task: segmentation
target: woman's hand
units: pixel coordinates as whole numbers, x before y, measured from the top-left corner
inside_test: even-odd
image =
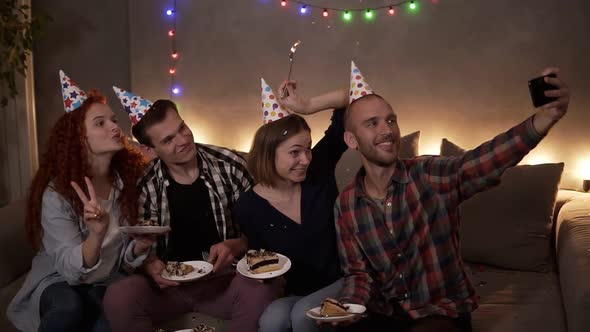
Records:
[[[145,254],[153,244],[156,240],[156,235],[146,234],[138,235],[140,234],[132,234],[131,237],[135,240],[135,244],[133,249],[133,253],[135,257]]]
[[[108,215],[104,213],[98,202],[95,191],[89,177],[84,177],[88,190],[89,196],[88,198],[76,182],[71,181],[71,185],[84,205],[83,210],[83,216],[84,222],[88,228],[90,233],[102,239],[106,233],[109,224]]]
[[[296,81],[290,80],[292,81],[284,81],[279,88],[280,96],[278,100],[280,104],[288,110],[288,111],[304,115],[313,113],[310,107],[310,100],[299,95],[296,90]]]

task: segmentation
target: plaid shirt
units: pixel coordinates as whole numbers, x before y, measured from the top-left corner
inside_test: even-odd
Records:
[[[397,160],[383,205],[368,197],[363,187],[364,169],[360,170],[355,180],[344,189],[335,205],[335,216],[341,262],[345,273],[345,283],[339,298],[344,302],[367,305],[371,311],[388,315],[393,313],[392,303],[397,302],[413,319],[435,314],[457,318],[459,313],[471,312],[478,306],[475,291],[465,271],[460,251],[459,229],[460,225],[459,204],[475,194],[498,184],[504,171],[518,163],[543,137],[536,132],[530,119],[459,157],[453,158],[434,156],[424,156],[406,160]]]
[[[203,179],[208,188],[212,210],[220,238],[224,240],[238,237],[240,233],[237,225],[232,222],[231,215],[231,209],[241,192],[249,190],[253,186],[253,181],[247,170],[244,158],[228,149],[220,147],[195,143],[197,150],[197,156],[199,171],[199,177]],[[156,220],[159,225],[170,225],[170,214],[166,189],[169,184],[169,175],[166,168],[161,159],[157,158],[153,161],[143,178],[139,183],[141,190],[139,201],[139,216],[145,220]],[[163,257],[168,240],[167,236],[158,239],[157,248],[158,256]]]

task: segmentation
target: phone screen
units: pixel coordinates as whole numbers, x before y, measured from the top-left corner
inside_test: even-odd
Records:
[[[532,101],[535,108],[542,106],[555,100],[558,98],[552,97],[545,97],[545,91],[555,89],[553,85],[549,84],[544,81],[545,76],[541,76],[533,79],[528,82],[529,89]],[[553,73],[546,76],[553,77],[557,77]]]

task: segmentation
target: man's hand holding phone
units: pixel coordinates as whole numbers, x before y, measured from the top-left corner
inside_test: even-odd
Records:
[[[529,87],[533,101],[533,105],[541,109],[535,114],[534,121],[534,126],[538,133],[542,134],[546,134],[551,127],[564,116],[568,109],[570,97],[570,92],[568,86],[562,81],[558,75],[559,71],[557,68],[547,68],[542,73],[542,77],[529,81]]]

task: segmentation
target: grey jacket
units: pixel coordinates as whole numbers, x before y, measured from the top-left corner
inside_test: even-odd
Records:
[[[84,224],[83,219],[76,215],[71,206],[63,197],[51,189],[51,185],[44,192],[42,202],[41,221],[43,229],[43,234],[41,247],[33,259],[31,269],[22,287],[10,304],[7,310],[7,315],[16,328],[25,332],[37,332],[40,323],[39,310],[39,304],[42,293],[50,285],[64,281],[71,285],[87,284],[86,279],[97,279],[96,275],[100,273],[101,278],[93,284],[103,284],[107,285],[122,275],[120,271],[121,265],[127,270],[139,267],[147,255],[134,258],[132,252],[134,243],[125,234],[117,234],[111,242],[108,252],[115,252],[118,256],[116,263],[110,272],[100,271],[101,262],[107,258],[102,255],[108,251],[101,248],[101,257],[95,266],[88,268],[83,267],[82,244],[88,235],[88,230]],[[111,217],[119,221],[120,211],[118,203],[115,198],[119,195],[119,190],[115,189],[114,202],[111,211]],[[118,188],[122,187],[122,181],[118,181]]]

